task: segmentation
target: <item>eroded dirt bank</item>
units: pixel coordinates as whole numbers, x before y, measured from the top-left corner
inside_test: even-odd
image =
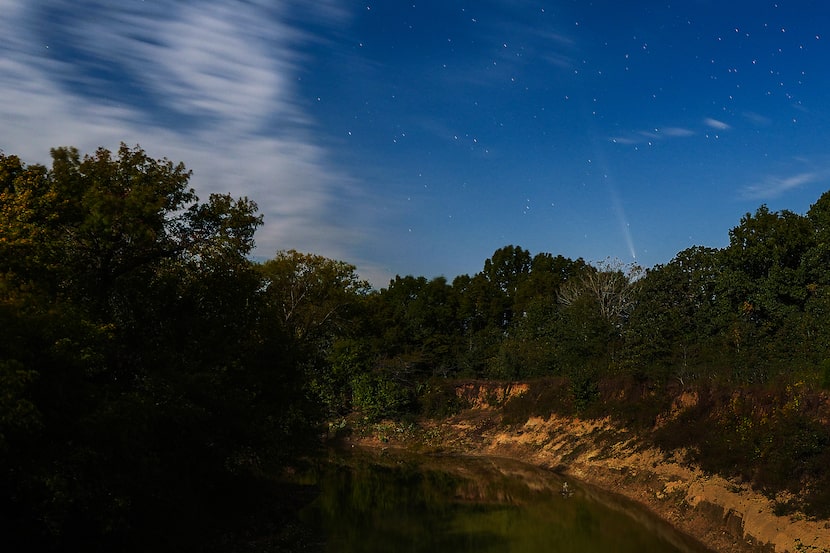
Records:
[[[506,457],[548,468],[639,502],[676,527],[717,551],[728,552],[830,552],[830,522],[823,520],[811,520],[799,514],[780,516],[774,514],[774,501],[742,484],[709,474],[683,461],[683,452],[665,452],[646,446],[625,428],[616,426],[608,419],[588,420],[552,415],[546,418],[536,417],[519,424],[505,425],[499,410],[492,406],[506,400],[489,390],[459,389],[472,407],[457,415],[439,422],[424,422],[417,429],[391,425],[380,425],[356,440],[364,445],[385,447],[398,445],[426,452],[441,452]],[[499,393],[518,394],[524,393],[520,385]]]

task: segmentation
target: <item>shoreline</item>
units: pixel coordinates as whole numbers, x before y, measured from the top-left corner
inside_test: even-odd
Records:
[[[609,419],[589,420],[551,415],[547,418],[533,417],[523,423],[504,425],[498,409],[479,403],[457,415],[438,421],[422,421],[415,427],[407,427],[394,423],[375,425],[374,430],[363,436],[353,436],[347,439],[358,446],[372,448],[397,447],[418,453],[467,455],[507,458],[548,469],[637,503],[676,529],[716,552],[757,553],[830,552],[830,521],[808,519],[799,513],[780,517],[774,513],[774,501],[744,484],[707,473],[683,461],[683,452],[665,452],[643,445],[627,429],[613,425]]]
[[[481,454],[469,454],[446,451],[440,452],[414,451],[412,447],[398,443],[382,443],[377,440],[363,438],[358,440],[348,439],[338,443],[337,449],[342,449],[345,455],[358,455],[371,458],[373,463],[385,466],[398,466],[414,460],[419,469],[436,470],[474,479],[477,471],[470,468],[481,462],[490,471],[500,473],[506,477],[524,480],[529,489],[538,492],[545,490],[554,496],[577,494],[606,508],[623,513],[632,520],[674,546],[682,553],[712,553],[713,551],[697,539],[681,531],[639,503],[621,494],[607,491],[599,487],[555,471],[514,458]]]

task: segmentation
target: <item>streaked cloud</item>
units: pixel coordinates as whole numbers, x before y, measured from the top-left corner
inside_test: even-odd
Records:
[[[689,129],[678,127],[669,127],[662,129],[663,135],[670,137],[687,137],[695,135],[695,132]]]
[[[643,139],[640,137],[635,136],[637,135],[627,136],[620,135],[618,136],[611,136],[610,141],[617,144],[628,145],[634,145],[643,142]]]
[[[786,177],[774,176],[768,176],[759,183],[747,186],[741,191],[741,196],[746,199],[757,200],[763,200],[776,198],[791,190],[816,181],[822,176],[816,172],[804,172],[798,174]]]
[[[722,121],[712,118],[705,118],[704,121],[705,124],[710,127],[717,130],[727,130],[731,128],[730,125]]]
[[[77,3],[66,0],[32,3],[21,0],[2,0],[4,16],[0,25],[0,118],[4,126],[0,148],[31,162],[48,163],[49,148],[71,144],[88,153],[100,146],[115,149],[121,141],[142,146],[151,156],[182,160],[194,173],[192,184],[203,199],[211,192],[226,192],[255,199],[266,222],[257,235],[257,254],[269,258],[277,249],[295,248],[355,262],[352,246],[371,235],[372,216],[359,185],[332,162],[328,151],[314,140],[314,122],[305,112],[296,86],[298,68],[304,61],[303,47],[316,37],[302,34],[289,22],[295,17],[314,17],[316,23],[342,24],[345,15],[336,2],[320,2],[310,7],[285,0],[276,2],[233,2],[210,0],[194,3],[168,1],[140,3]],[[43,11],[59,15],[43,26]],[[106,72],[109,79],[94,76]]]
[[[745,119],[751,123],[757,126],[766,126],[772,123],[770,118],[755,112],[748,111],[741,114]]]
[[[680,138],[693,136],[696,134],[693,130],[681,127],[666,127],[662,128],[655,128],[648,130],[643,130],[637,131],[627,134],[612,136],[609,141],[617,144],[630,145],[634,145],[653,142],[673,138]]]

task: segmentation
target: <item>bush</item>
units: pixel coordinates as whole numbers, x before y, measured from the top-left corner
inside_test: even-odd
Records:
[[[660,386],[654,382],[639,376],[628,375],[619,377],[604,379],[599,382],[599,401],[595,402],[588,412],[599,417],[609,415],[614,419],[625,425],[650,431],[654,426],[659,415],[669,411],[674,398],[681,388],[673,383]]]
[[[371,420],[379,420],[385,418],[395,418],[412,411],[415,403],[413,390],[391,380],[378,375],[368,374],[361,374],[352,379],[351,385],[352,391],[352,402],[353,406]]]
[[[593,371],[587,370],[574,372],[570,377],[569,382],[569,387],[573,400],[573,404],[577,412],[585,412],[588,407],[599,397],[599,382]]]
[[[692,458],[706,470],[728,476],[738,476],[771,495],[784,491],[801,495],[796,504],[808,514],[816,516],[830,516],[830,474],[827,469],[830,464],[830,431],[820,412],[824,404],[821,396],[806,390],[804,386],[780,380],[763,386],[735,390],[714,386],[699,390],[699,402],[654,433],[655,443],[666,449],[684,448],[692,452]]]

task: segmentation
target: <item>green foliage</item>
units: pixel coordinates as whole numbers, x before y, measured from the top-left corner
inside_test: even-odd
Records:
[[[351,382],[352,394],[352,403],[355,408],[370,420],[375,421],[387,418],[395,418],[411,411],[415,403],[415,399],[412,389],[399,383],[382,376],[364,373],[356,376]]]
[[[598,397],[587,410],[587,415],[601,417],[610,416],[628,427],[639,429],[645,433],[652,430],[661,416],[670,411],[673,400],[683,388],[675,381],[661,382],[644,378],[640,375],[625,375],[601,378],[598,383]]]
[[[569,379],[569,386],[575,407],[578,412],[584,412],[599,396],[599,384],[595,371],[586,368],[578,371],[574,371]]]
[[[805,340],[804,328],[796,322],[802,316],[812,288],[809,255],[816,245],[816,233],[809,219],[788,211],[772,212],[762,205],[753,216],[748,214],[741,220],[741,224],[730,231],[730,244],[723,252],[722,262],[723,270],[717,290],[721,303],[730,315],[737,364],[744,366],[735,376],[746,382],[757,382],[775,375],[782,364],[807,362],[810,353],[793,347]],[[747,366],[765,364],[759,371]]]
[[[259,294],[270,324],[280,329],[295,348],[302,371],[301,384],[308,399],[320,407],[320,412],[328,418],[345,414],[352,406],[351,382],[356,376],[370,369],[372,356],[371,346],[363,337],[370,290],[367,282],[359,278],[353,265],[321,256],[289,250],[277,252],[275,257],[257,266]]]
[[[0,396],[0,452],[5,451],[7,447],[6,440],[10,439],[14,440],[15,436],[34,432],[40,425],[40,414],[37,408],[27,396],[27,392],[38,375],[37,371],[27,369],[21,362],[13,360],[0,360],[0,390],[4,390]]]
[[[668,265],[659,265],[646,272],[636,292],[635,306],[623,331],[626,343],[625,362],[629,372],[660,381],[676,380],[682,385],[707,373],[719,362],[722,349],[712,342],[712,325],[717,323],[718,315],[715,300],[715,289],[719,275],[718,251],[709,248],[693,247],[677,254]]]
[[[279,464],[294,456],[317,415],[305,400],[297,346],[270,319],[258,275],[248,258],[260,218],[252,201],[215,194],[202,204],[187,186],[190,175],[182,165],[149,158],[141,149],[122,146],[116,155],[103,149],[83,158],[71,147],[52,150],[52,167],[25,166],[13,156],[0,156],[0,320],[4,329],[0,342],[0,509],[13,515],[0,521],[8,547],[38,550],[176,550],[199,547],[229,528],[228,506],[245,512],[242,497],[256,488],[249,484],[263,468]]]
[[[353,265],[340,261],[332,260],[319,255],[305,254],[293,250],[277,252],[276,257],[265,262],[259,267],[265,287],[264,292],[271,309],[277,313],[283,325],[299,340],[313,340],[324,341],[343,332],[348,320],[349,311],[353,309],[358,300],[370,291],[369,283],[359,278]]]
[[[773,495],[782,489],[798,495],[803,489],[811,490],[799,506],[810,514],[826,516],[830,505],[819,490],[825,489],[830,479],[825,467],[830,455],[830,436],[826,424],[819,420],[817,409],[823,400],[800,384],[787,384],[778,380],[776,387],[732,390],[722,387],[701,388],[699,403],[657,431],[656,438],[660,445],[667,448],[687,448],[693,452],[694,460],[710,471],[722,474],[738,476]]]

